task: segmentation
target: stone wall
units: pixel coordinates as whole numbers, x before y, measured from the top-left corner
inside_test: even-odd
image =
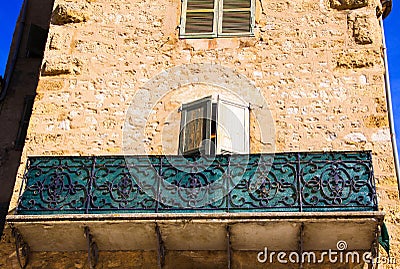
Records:
[[[382,38],[377,16],[381,8],[378,0],[334,0],[276,1],[256,0],[256,20],[255,37],[204,39],[178,39],[178,30],[180,11],[180,0],[111,1],[107,0],[78,1],[56,0],[40,79],[32,117],[11,207],[15,207],[27,155],[82,155],[123,154],[123,128],[129,106],[133,103],[153,108],[151,115],[141,115],[131,123],[139,129],[143,126],[139,118],[145,116],[147,141],[136,141],[147,149],[136,153],[172,153],[177,146],[164,150],[162,139],[167,139],[167,145],[177,144],[176,136],[165,130],[166,138],[161,138],[164,127],[171,128],[168,116],[180,106],[181,100],[192,100],[210,93],[200,90],[175,98],[177,92],[166,91],[155,104],[140,100],[135,100],[135,96],[151,79],[167,69],[189,64],[209,63],[226,67],[246,77],[263,94],[267,107],[257,109],[269,111],[273,120],[275,140],[273,146],[278,152],[300,151],[372,150],[380,205],[387,214],[386,219],[392,239],[393,254],[400,261],[399,223],[400,213],[394,169],[384,86],[384,71],[382,51]],[[256,121],[252,121],[251,132],[252,152],[264,151],[265,142],[259,137]],[[216,76],[224,77],[224,73],[216,70]],[[154,93],[148,90],[150,96]]]
[[[366,3],[356,9],[341,8],[335,0],[330,3],[310,1],[296,3],[281,1],[275,3],[257,1],[257,24],[254,38],[186,39],[177,39],[180,1],[170,1],[157,3],[153,1],[128,1],[110,4],[106,1],[81,1],[77,3],[58,1],[56,5],[40,82],[26,151],[29,155],[56,154],[96,154],[121,153],[121,132],[127,107],[134,101],[135,93],[153,77],[168,68],[193,63],[214,63],[228,67],[249,78],[262,92],[273,115],[277,137],[276,144],[277,151],[306,150],[335,150],[372,149],[389,141],[385,99],[383,88],[383,75],[380,32],[376,12],[377,3]],[[181,103],[173,105],[164,104],[164,110],[175,109]],[[150,118],[147,125],[155,126]]]

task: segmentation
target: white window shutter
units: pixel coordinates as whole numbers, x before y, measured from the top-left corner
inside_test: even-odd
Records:
[[[232,153],[249,154],[249,110],[248,106],[221,99],[218,100],[217,109],[217,154]]]

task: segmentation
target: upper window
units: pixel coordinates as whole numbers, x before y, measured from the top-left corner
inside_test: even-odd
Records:
[[[44,29],[37,25],[33,24],[30,25],[28,40],[27,43],[27,48],[26,53],[27,57],[34,58],[42,58],[44,53],[46,42],[48,31],[49,30]]]
[[[24,145],[27,134],[27,130],[29,125],[29,122],[32,112],[34,100],[34,96],[29,95],[25,97],[24,103],[24,107],[22,115],[19,126],[17,137],[15,143],[15,149],[18,150],[22,150],[22,149]]]
[[[179,145],[179,155],[194,155],[203,154],[207,155],[240,153],[243,154],[249,153],[249,109],[248,105],[238,103],[223,99],[219,95],[215,101],[211,96],[193,102],[181,105],[181,123]]]
[[[182,12],[180,30],[180,36],[187,38],[203,38],[225,36],[249,36],[253,35],[254,17],[254,0],[182,0]]]

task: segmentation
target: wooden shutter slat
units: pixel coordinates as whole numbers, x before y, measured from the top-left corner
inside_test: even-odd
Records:
[[[191,12],[186,14],[186,23],[185,32],[190,34],[191,33],[212,33],[213,31],[214,12]]]
[[[205,9],[214,9],[214,0],[187,0],[187,10]]]
[[[251,28],[251,12],[249,11],[224,11],[223,13],[222,24],[222,33],[243,33],[250,32]]]
[[[251,1],[249,0],[223,0],[223,9],[237,9],[246,8],[250,9],[251,5]]]
[[[195,36],[202,35],[211,35],[215,34],[215,19],[216,5],[215,0],[187,0],[186,4],[184,22],[184,29],[183,31],[185,35],[191,35]]]

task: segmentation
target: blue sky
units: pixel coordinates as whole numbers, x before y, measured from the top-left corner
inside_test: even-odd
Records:
[[[8,58],[9,48],[11,44],[12,35],[14,31],[15,23],[19,14],[22,3],[22,0],[10,0],[8,1],[3,1],[0,8],[0,75],[4,77],[5,66]]]
[[[399,33],[400,25],[400,9],[395,4],[399,2],[393,0],[393,8],[391,14],[384,20],[389,65],[390,80],[392,96],[392,102],[394,114],[396,130],[398,144],[400,148],[400,95],[398,90],[400,87],[400,31]],[[4,76],[5,66],[7,61],[9,49],[16,21],[22,4],[22,0],[10,0],[8,1],[3,1],[0,10],[0,75]]]
[[[400,147],[400,91],[399,93],[400,85],[400,30],[400,7],[395,5],[399,2],[393,0],[393,6],[392,11],[388,17],[384,21],[385,36],[388,56],[388,61],[391,91],[393,111],[394,115],[395,122],[396,138],[398,147]]]

